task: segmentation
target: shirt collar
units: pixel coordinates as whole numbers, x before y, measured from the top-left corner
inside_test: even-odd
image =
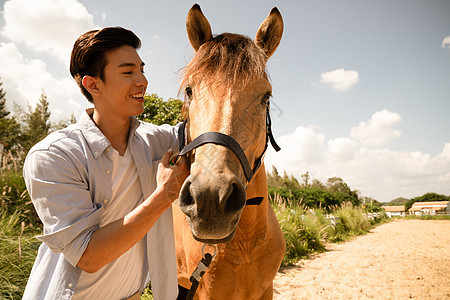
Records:
[[[78,123],[88,143],[95,159],[97,159],[104,151],[108,147],[112,145],[109,141],[99,129],[91,118],[94,108],[89,108],[84,111],[81,116]],[[131,117],[129,140],[134,134],[136,130],[140,125],[140,121],[135,117]]]

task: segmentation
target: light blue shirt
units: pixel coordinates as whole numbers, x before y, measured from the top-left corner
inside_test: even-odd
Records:
[[[84,112],[77,123],[51,134],[32,148],[25,161],[23,175],[34,206],[44,226],[43,235],[36,237],[42,242],[22,299],[71,299],[76,287],[81,271],[76,265],[88,245],[91,235],[99,226],[103,211],[112,195],[111,175],[112,171],[111,144],[89,117],[93,110],[89,109]],[[169,208],[158,220],[146,235],[146,255],[143,259],[144,269],[142,276],[141,292],[150,279],[155,299],[176,299],[178,291],[172,213]],[[145,200],[156,188],[156,174],[158,164],[165,152],[171,148],[176,152],[178,148],[177,127],[167,125],[159,126],[139,121],[132,117],[128,146],[136,166]]]

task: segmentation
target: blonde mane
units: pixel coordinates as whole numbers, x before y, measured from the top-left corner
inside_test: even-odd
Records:
[[[232,87],[236,85],[246,85],[251,79],[268,75],[265,68],[267,57],[263,49],[259,48],[251,39],[243,35],[228,33],[224,33],[214,37],[211,41],[203,44],[198,50],[195,56],[186,67],[182,69],[182,76],[180,92],[188,86],[190,81],[197,82],[201,82],[206,86],[214,88],[216,93],[224,93]],[[185,100],[183,112],[186,112],[188,102]]]

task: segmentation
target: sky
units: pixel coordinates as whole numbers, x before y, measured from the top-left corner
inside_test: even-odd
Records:
[[[450,195],[450,1],[446,0],[316,0],[279,0],[229,1],[207,0],[194,2],[183,0],[157,1],[142,0],[122,1],[98,0],[0,0],[0,78],[10,110],[14,104],[34,106],[43,92],[48,96],[53,121],[68,119],[73,113],[77,118],[84,109],[90,106],[71,77],[68,70],[71,49],[78,36],[89,30],[111,26],[122,26],[135,32],[143,41],[139,54],[146,64],[145,69],[149,85],[146,92],[157,94],[165,99],[178,98],[180,71],[194,55],[186,34],[185,22],[188,9],[197,2],[212,26],[213,35],[231,31],[254,38],[259,26],[274,6],[278,7],[284,19],[284,33],[280,46],[266,64],[273,88],[272,109],[273,132],[282,150],[276,154],[271,148],[266,155],[266,169],[270,171],[272,166],[299,179],[305,173],[324,182],[331,177],[338,176],[363,196],[386,202],[398,197],[413,198],[429,192]]]

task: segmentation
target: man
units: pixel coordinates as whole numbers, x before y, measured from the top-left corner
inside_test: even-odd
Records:
[[[37,237],[42,242],[24,294],[25,299],[137,299],[150,279],[155,299],[175,299],[177,295],[176,265],[171,206],[189,172],[184,158],[176,165],[169,163],[173,154],[173,149],[178,149],[177,128],[170,126],[158,126],[138,121],[134,116],[142,113],[147,81],[143,73],[144,64],[136,51],[140,46],[140,39],[131,31],[118,27],[87,32],[76,41],[72,52],[70,70],[86,98],[94,104],[94,108],[86,110],[77,123],[51,134],[31,149],[24,164],[24,177],[33,203],[44,226],[43,235]]]

